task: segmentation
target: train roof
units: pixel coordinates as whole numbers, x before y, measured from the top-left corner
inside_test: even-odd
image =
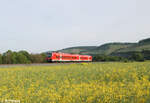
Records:
[[[58,53],[66,55],[73,55],[80,56],[78,55],[85,56],[90,56],[92,55],[87,55],[75,54],[68,53],[56,52],[51,52],[54,53]]]

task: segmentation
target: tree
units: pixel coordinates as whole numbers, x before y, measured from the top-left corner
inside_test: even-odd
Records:
[[[93,61],[106,61],[106,56],[98,55],[97,55],[93,57]]]
[[[46,55],[44,54],[31,54],[31,62],[34,63],[42,63],[46,62]]]
[[[17,63],[20,64],[26,64],[31,62],[28,60],[26,56],[21,53],[17,53],[16,60],[17,58]]]
[[[0,53],[0,64],[2,64],[2,55]]]
[[[131,56],[131,60],[140,61],[144,61],[144,55],[143,57],[142,53],[135,53]]]
[[[26,51],[23,50],[18,52],[21,53],[25,56],[27,57],[25,58],[29,59],[27,60],[31,62],[31,55]]]
[[[43,60],[42,59],[42,63],[46,63],[48,61],[46,59],[47,55],[45,53],[41,53],[43,54],[39,54],[41,55]]]
[[[17,52],[13,52],[10,50],[6,51],[8,52],[3,53],[3,55],[0,54],[0,65],[1,63],[6,64],[19,64],[34,63],[43,63],[47,62],[46,59],[46,54],[45,53],[39,54],[30,54],[26,51],[22,51],[24,50]]]
[[[12,51],[10,50],[9,50],[3,54],[2,59],[3,64],[12,64],[12,60],[11,59],[12,55]]]
[[[17,62],[17,52],[13,52],[11,58],[12,64],[17,64],[18,60]]]

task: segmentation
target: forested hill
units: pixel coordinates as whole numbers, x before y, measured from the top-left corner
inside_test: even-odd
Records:
[[[98,46],[82,46],[76,47],[66,48],[58,51],[60,52],[80,54],[98,55],[118,55],[127,53],[132,52],[142,52],[144,50],[150,50],[150,38],[142,40],[138,41],[140,42],[134,43],[109,43]]]

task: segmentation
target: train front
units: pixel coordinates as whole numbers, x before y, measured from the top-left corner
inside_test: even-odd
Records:
[[[49,52],[45,54],[47,55],[46,59],[48,62],[52,62],[52,52]]]

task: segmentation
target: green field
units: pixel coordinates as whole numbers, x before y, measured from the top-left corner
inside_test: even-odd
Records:
[[[20,100],[21,103],[150,103],[150,62],[145,62],[123,63],[115,63],[92,63],[70,64],[66,65],[46,66],[26,66],[18,67],[0,68],[0,101],[11,100]]]

